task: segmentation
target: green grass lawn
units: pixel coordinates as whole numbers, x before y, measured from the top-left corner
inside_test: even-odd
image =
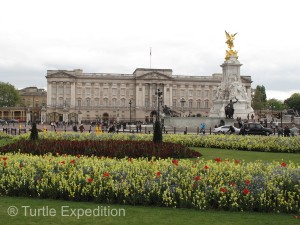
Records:
[[[202,158],[206,160],[210,160],[219,157],[222,159],[234,159],[243,160],[246,162],[252,162],[256,160],[261,160],[265,162],[280,161],[289,162],[287,161],[292,161],[296,163],[300,163],[300,154],[292,153],[284,153],[262,152],[246,151],[232,150],[224,149],[204,148],[191,148],[198,151],[203,155]]]
[[[123,225],[137,225],[141,224],[146,225],[180,225],[184,224],[193,225],[216,225],[220,224],[225,225],[249,225],[253,224],[258,225],[291,225],[300,223],[300,219],[296,219],[293,215],[287,214],[261,213],[237,212],[214,211],[210,210],[206,211],[200,211],[192,209],[178,209],[151,207],[133,206],[113,205],[109,205],[110,209],[125,209],[125,216],[118,217],[106,216],[83,216],[78,219],[76,216],[70,216],[71,210],[68,213],[64,212],[64,216],[62,216],[62,207],[68,207],[73,210],[84,209],[84,210],[89,209],[93,210],[99,206],[108,207],[108,205],[103,205],[87,202],[73,202],[57,200],[34,199],[19,197],[0,197],[1,204],[0,207],[0,224],[11,225],[35,225],[33,224],[46,225],[59,224],[70,225],[98,224],[105,225],[114,224]],[[56,216],[43,216],[43,212],[38,216],[25,215],[25,210],[21,206],[29,206],[31,210],[38,209],[48,206],[48,209],[53,208],[56,212]],[[16,206],[18,209],[18,216],[9,216],[7,211],[10,206]],[[29,213],[29,209],[28,207],[27,213]]]

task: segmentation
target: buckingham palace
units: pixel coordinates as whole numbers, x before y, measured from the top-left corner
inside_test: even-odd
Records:
[[[82,69],[66,70],[48,70],[46,75],[47,83],[47,106],[41,119],[47,122],[53,121],[76,122],[108,121],[129,122],[140,121],[148,123],[152,122],[157,113],[158,103],[161,107],[167,106],[178,116],[184,117],[191,116],[195,117],[208,116],[214,97],[216,90],[222,79],[222,73],[216,73],[209,76],[199,76],[173,75],[172,69],[160,69],[138,68],[131,74],[97,73],[84,73]],[[251,100],[251,76],[241,76],[241,82]],[[162,93],[160,100],[157,93],[158,88]]]

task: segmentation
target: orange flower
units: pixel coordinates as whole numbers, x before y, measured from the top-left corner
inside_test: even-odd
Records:
[[[59,163],[64,164],[65,164],[65,161],[62,161]]]
[[[106,172],[102,175],[105,177],[109,177],[111,175],[107,172]]]
[[[245,188],[243,191],[243,194],[246,195],[250,194],[250,191],[249,190]]]
[[[75,159],[74,159],[70,161],[70,164],[75,164]]]
[[[286,167],[288,165],[284,162],[282,162],[281,165],[281,167]]]
[[[178,166],[178,160],[177,159],[173,159],[172,162],[174,165]]]
[[[221,158],[215,158],[214,160],[219,163],[222,162]]]
[[[224,188],[222,188],[219,190],[223,193],[226,193],[228,191]]]

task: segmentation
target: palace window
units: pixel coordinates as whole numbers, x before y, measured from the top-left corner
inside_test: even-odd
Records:
[[[209,106],[209,101],[207,99],[205,102],[205,108],[208,108]]]
[[[176,108],[176,104],[177,100],[175,99],[174,99],[172,104],[174,108],[175,106]]]

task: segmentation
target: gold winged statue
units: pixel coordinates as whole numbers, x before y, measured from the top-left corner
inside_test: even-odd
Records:
[[[228,46],[229,50],[226,50],[226,55],[225,59],[227,60],[229,59],[231,55],[233,55],[237,58],[238,58],[237,53],[238,52],[233,50],[234,44],[234,42],[233,42],[237,33],[233,34],[229,34],[225,29],[225,31],[227,41],[225,42]]]

